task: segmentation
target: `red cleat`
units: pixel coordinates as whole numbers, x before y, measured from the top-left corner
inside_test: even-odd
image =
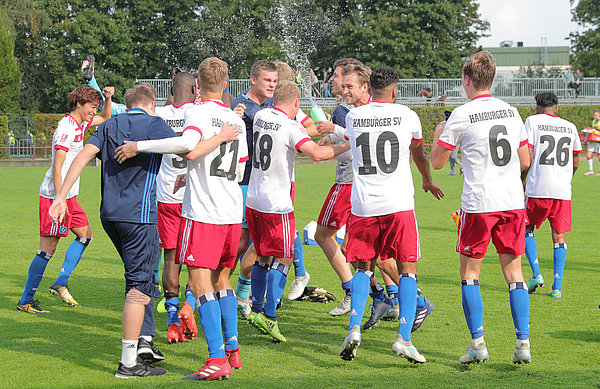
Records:
[[[232,373],[232,369],[226,357],[222,358],[210,358],[210,357],[205,360],[205,365],[201,369],[194,373],[190,375],[183,377],[182,380],[196,380],[200,381],[209,380],[217,380],[228,379]]]
[[[228,359],[229,363],[233,369],[239,369],[242,367],[242,363],[240,355],[240,351],[239,346],[234,350],[226,350],[226,355]]]
[[[179,312],[179,318],[181,322],[183,335],[188,339],[193,339],[198,335],[198,330],[195,319],[195,314],[188,302],[185,302],[182,308]]]
[[[182,327],[176,323],[170,323],[168,327],[167,339],[169,344],[171,344],[181,342],[185,342],[186,340],[183,334]]]

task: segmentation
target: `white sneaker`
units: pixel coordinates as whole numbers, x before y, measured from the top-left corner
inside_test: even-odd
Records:
[[[310,282],[311,278],[310,273],[306,272],[305,276],[300,277],[296,277],[293,282],[289,293],[287,297],[290,300],[294,300],[298,299],[302,295],[307,284]]]
[[[465,351],[465,355],[460,357],[460,362],[466,364],[484,362],[489,360],[489,354],[486,345],[483,341],[476,345],[472,341],[469,345]]]
[[[516,364],[526,363],[530,363],[531,361],[530,345],[529,340],[521,340],[517,339],[515,349],[513,354],[511,358],[512,362]]]
[[[251,309],[251,301],[248,299],[243,299],[239,297],[236,296],[237,300],[237,307],[238,311],[242,316],[245,320],[246,319],[252,310]]]
[[[343,360],[351,361],[356,357],[357,349],[361,342],[361,335],[359,326],[354,326],[348,333],[341,347],[340,351],[340,355]]]
[[[594,172],[592,171],[588,171],[583,174],[585,176],[591,175],[594,175]]]
[[[338,306],[332,309],[329,313],[329,315],[334,316],[340,316],[350,312],[351,308],[351,296],[347,295],[346,295]]]
[[[412,344],[412,342],[408,341],[404,341],[401,335],[398,335],[397,340],[393,343],[392,347],[392,351],[396,356],[406,358],[410,362],[415,363],[426,363],[426,358],[420,354],[416,348]]]

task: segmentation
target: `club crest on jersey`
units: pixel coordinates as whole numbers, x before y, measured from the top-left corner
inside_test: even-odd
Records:
[[[59,229],[59,233],[61,234],[65,234],[67,233],[67,229],[66,226],[61,226]]]

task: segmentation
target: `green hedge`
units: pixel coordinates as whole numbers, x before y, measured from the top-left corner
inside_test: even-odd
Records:
[[[0,145],[1,147],[5,147],[7,146],[6,142],[6,138],[8,135],[8,117],[6,116],[0,116]],[[0,158],[2,159],[6,158],[7,153],[5,149],[0,149]]]

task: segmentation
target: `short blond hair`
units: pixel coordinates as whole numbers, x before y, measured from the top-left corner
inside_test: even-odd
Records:
[[[353,64],[351,63],[344,66],[342,72],[342,77],[356,72],[359,84],[370,83],[371,69],[365,65]]]
[[[462,72],[464,76],[468,76],[471,80],[475,89],[478,90],[485,90],[491,87],[496,71],[496,64],[495,59],[489,51],[485,50],[476,53],[464,63]]]
[[[143,82],[136,82],[133,86],[126,91],[124,96],[126,105],[128,110],[141,105],[148,105],[156,101],[156,92],[154,88],[151,84]]]
[[[274,62],[278,73],[278,78],[277,80],[278,84],[282,82],[288,81],[292,81],[294,78],[294,74],[293,70],[290,65],[284,62],[280,61],[278,61]]]
[[[219,93],[223,91],[224,84],[228,76],[228,66],[226,62],[216,57],[209,57],[201,62],[198,68],[198,74],[199,84],[201,89],[215,93]]]
[[[300,91],[297,85],[290,81],[285,81],[278,85],[274,93],[274,105],[277,106],[290,103],[300,98]]]

